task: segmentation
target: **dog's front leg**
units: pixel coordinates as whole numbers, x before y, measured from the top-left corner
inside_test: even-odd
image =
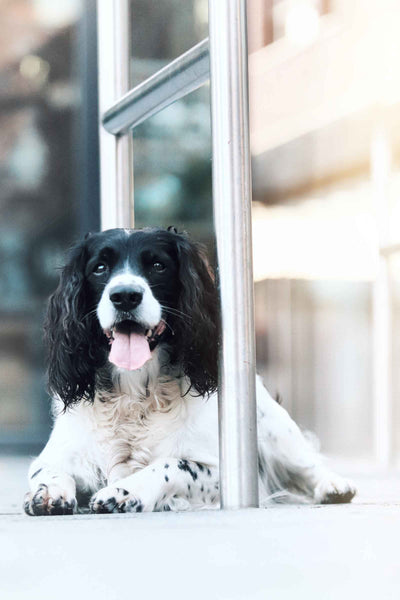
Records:
[[[43,463],[40,456],[31,465],[28,476],[29,478],[30,491],[25,495],[24,504],[24,509],[27,514],[31,516],[53,515],[72,514],[77,511],[77,502],[75,497],[76,491],[76,487],[74,479],[69,475],[62,471],[49,466]]]
[[[171,458],[158,460],[141,470],[115,482],[111,485],[99,490],[92,498],[90,502],[91,511],[97,513],[130,512],[180,510],[205,506],[217,506],[219,501],[218,467],[217,467],[183,459]]]
[[[93,458],[88,449],[90,442],[90,432],[82,426],[83,419],[77,419],[74,412],[62,413],[57,417],[53,431],[48,442],[42,452],[31,464],[28,474],[30,492],[26,494],[24,502],[24,509],[27,514],[32,516],[70,514],[77,512],[76,489],[76,481],[80,482],[80,491],[90,493],[100,488],[101,484]],[[86,459],[91,455],[91,460]]]

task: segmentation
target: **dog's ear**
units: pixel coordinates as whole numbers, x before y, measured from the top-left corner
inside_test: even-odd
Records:
[[[85,268],[87,260],[87,239],[71,249],[66,265],[61,272],[59,286],[50,298],[45,323],[45,342],[47,347],[48,369],[48,385],[50,393],[57,396],[63,401],[66,408],[71,404],[83,399],[93,399],[95,391],[95,370],[105,361],[104,342],[101,330],[93,314],[93,310],[85,280]]]
[[[190,380],[192,386],[202,395],[216,391],[218,379],[218,352],[220,335],[219,300],[213,274],[207,260],[205,250],[201,245],[191,242],[185,236],[180,236],[177,246],[178,252],[180,289],[178,309],[181,313],[181,318],[176,319],[174,326],[175,333],[178,337],[177,344],[180,354],[179,358],[185,374]]]

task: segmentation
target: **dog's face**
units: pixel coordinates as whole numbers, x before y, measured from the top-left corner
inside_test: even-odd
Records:
[[[73,249],[68,263],[63,270],[59,287],[50,300],[46,329],[49,352],[49,381],[51,391],[59,395],[67,405],[84,398],[94,399],[97,369],[112,363],[121,369],[132,370],[141,369],[147,361],[152,359],[152,353],[158,345],[168,344],[170,361],[181,366],[182,371],[201,394],[216,389],[218,331],[218,304],[213,280],[201,249],[177,232],[155,229],[139,231],[116,229],[91,235]]]
[[[111,349],[109,360],[119,367],[131,370],[141,368],[145,362],[151,358],[151,351],[174,331],[168,321],[172,314],[176,318],[178,307],[180,291],[178,252],[174,233],[162,231],[157,232],[112,230],[93,236],[88,245],[88,257],[85,272],[96,312],[101,328],[110,341]]]

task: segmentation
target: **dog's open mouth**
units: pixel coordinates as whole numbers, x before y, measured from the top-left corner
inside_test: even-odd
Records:
[[[147,329],[143,326],[131,320],[124,320],[117,323],[111,329],[104,332],[109,339],[111,346],[109,357],[109,361],[121,368],[129,370],[133,370],[140,369],[147,361],[151,359],[151,355],[166,327],[165,323],[162,319],[154,329]]]

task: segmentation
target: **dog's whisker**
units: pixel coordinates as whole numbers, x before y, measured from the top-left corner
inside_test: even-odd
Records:
[[[188,321],[181,315],[169,312],[169,311],[164,309],[164,311],[163,311],[166,315],[170,315],[177,318],[181,319],[184,323],[188,323]]]
[[[166,312],[176,316],[183,317],[181,318],[186,317],[190,320],[191,320],[191,316],[177,309],[167,306],[160,304],[161,308]]]
[[[97,313],[97,307],[87,312],[83,317],[84,319],[90,316],[98,314]]]
[[[174,334],[175,336],[175,332],[174,330],[171,326],[167,321],[164,321],[165,325],[169,328],[173,336]]]

